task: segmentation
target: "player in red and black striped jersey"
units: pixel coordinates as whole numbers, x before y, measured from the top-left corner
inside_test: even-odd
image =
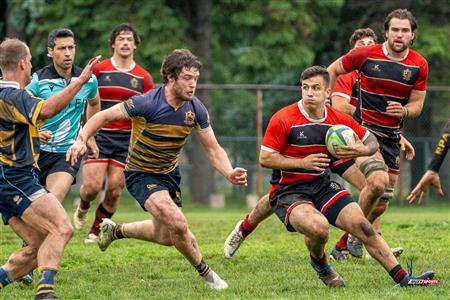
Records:
[[[360,76],[360,102],[356,109],[354,117],[361,124],[375,134],[380,145],[380,151],[369,158],[358,158],[357,163],[366,175],[367,186],[361,192],[359,202],[366,216],[372,222],[386,210],[389,200],[393,195],[393,189],[399,176],[400,132],[404,119],[420,115],[425,98],[426,82],[428,71],[427,61],[419,54],[410,48],[416,36],[417,25],[413,15],[407,9],[397,9],[388,15],[385,22],[385,35],[386,43],[354,49],[334,62],[328,69],[331,77],[332,87],[337,76],[357,69]]]
[[[422,205],[424,197],[427,192],[430,185],[434,187],[440,196],[443,196],[444,194],[442,190],[439,175],[439,171],[441,166],[450,147],[450,118],[444,127],[444,128],[438,143],[434,152],[434,155],[428,167],[428,169],[419,182],[407,198],[409,203],[413,203],[418,196],[418,203]]]
[[[301,75],[302,100],[278,111],[271,119],[262,142],[259,161],[262,166],[274,170],[271,183],[270,203],[275,213],[285,225],[287,230],[302,233],[311,258],[311,265],[318,274],[320,279],[328,286],[341,287],[345,286],[344,280],[336,273],[328,262],[324,250],[328,237],[328,228],[330,224],[347,231],[362,241],[368,251],[384,268],[394,280],[402,286],[409,285],[410,279],[415,279],[402,268],[382,237],[376,233],[373,227],[365,217],[359,205],[354,202],[347,191],[334,182],[330,181],[329,176],[324,173],[329,166],[328,152],[325,141],[326,131],[335,124],[345,124],[355,131],[356,145],[342,146],[336,154],[341,158],[353,158],[373,155],[378,149],[378,144],[375,136],[347,115],[331,109],[325,105],[325,100],[329,94],[329,75],[326,68],[315,66],[306,69]],[[432,278],[434,273],[428,272],[418,277],[422,279]]]
[[[74,215],[74,228],[81,230],[86,222],[87,213],[90,206],[90,202],[95,199],[102,189],[104,182],[104,173],[107,177],[104,196],[96,211],[96,217],[89,231],[88,236],[85,241],[87,243],[96,241],[99,233],[99,226],[103,218],[111,218],[117,208],[120,196],[125,184],[123,170],[125,166],[131,131],[131,120],[107,124],[96,134],[96,140],[99,150],[99,157],[95,159],[88,159],[84,162],[83,171],[83,183],[80,189],[80,203]],[[121,24],[114,29],[110,36],[110,45],[113,51],[113,56],[95,67],[94,73],[98,80],[98,85],[101,102],[101,110],[105,110],[134,96],[143,94],[154,88],[151,75],[134,61],[134,52],[140,42],[139,36],[134,28],[127,24]]]

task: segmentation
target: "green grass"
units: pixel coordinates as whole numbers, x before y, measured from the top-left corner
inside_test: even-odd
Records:
[[[273,216],[263,223],[244,244],[235,258],[228,260],[223,258],[222,249],[223,241],[238,219],[243,217],[247,210],[239,209],[220,211],[198,208],[186,208],[185,212],[192,230],[196,236],[208,264],[229,283],[230,289],[220,292],[209,290],[186,260],[174,249],[146,242],[131,240],[115,241],[106,252],[102,252],[94,245],[82,244],[86,232],[77,232],[66,249],[60,272],[57,277],[56,293],[64,299],[293,299],[450,299],[450,205],[440,205],[429,207],[391,207],[383,219],[383,234],[391,246],[401,246],[406,249],[400,261],[406,268],[407,257],[413,259],[415,273],[433,269],[442,283],[436,286],[401,289],[395,286],[386,272],[373,260],[352,260],[341,263],[331,263],[347,282],[347,288],[338,290],[325,287],[309,265],[309,256],[301,235],[287,232],[279,221]],[[8,227],[2,226],[0,230],[0,260],[2,264],[21,243]],[[0,291],[1,299],[32,299],[36,288],[15,283]],[[130,201],[125,200],[114,219],[119,222],[147,219],[147,215]],[[326,250],[330,251],[340,232],[332,227]],[[91,211],[90,220],[94,217]]]

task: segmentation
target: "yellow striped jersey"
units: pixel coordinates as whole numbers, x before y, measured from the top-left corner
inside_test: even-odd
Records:
[[[194,128],[199,129],[205,129],[209,127],[209,116],[206,108],[200,100],[194,96],[191,101],[187,101],[180,107],[176,109],[169,105],[165,96],[164,89],[164,85],[145,94],[134,96],[120,105],[123,112],[132,119],[132,131],[126,167],[126,170],[147,172],[161,174],[166,174],[171,172],[178,166],[178,160],[181,150]]]
[[[40,148],[39,141],[39,132],[37,127],[38,121],[38,116],[42,107],[43,100],[32,95],[26,90],[19,87],[18,83],[9,81],[4,81],[0,80],[0,164],[10,166],[20,167],[33,166],[37,168],[37,162],[39,155]]]

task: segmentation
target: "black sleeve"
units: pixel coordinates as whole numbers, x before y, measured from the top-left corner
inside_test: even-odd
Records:
[[[438,143],[434,152],[434,155],[428,167],[428,169],[433,171],[438,172],[449,149],[450,145],[450,119],[449,119],[444,127],[444,128]]]

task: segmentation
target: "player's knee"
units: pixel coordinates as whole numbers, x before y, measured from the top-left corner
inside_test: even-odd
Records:
[[[180,236],[181,235],[185,235],[188,230],[188,226],[187,222],[185,218],[178,217],[171,219],[171,223],[169,227],[169,230],[176,235]]]
[[[329,232],[328,223],[326,222],[318,222],[313,226],[312,231],[312,236],[314,239],[322,244],[326,243],[328,240],[329,236]]]
[[[110,189],[109,188],[106,192],[108,196],[109,197],[105,197],[105,200],[109,198],[112,203],[109,204],[116,204],[120,197],[121,196],[122,188],[118,187]]]
[[[94,180],[90,180],[83,182],[81,189],[81,191],[88,195],[92,197],[97,195],[100,191],[102,188],[102,184],[100,184]]]
[[[385,172],[380,172],[376,171],[378,172],[373,172],[367,179],[367,186],[371,193],[378,197],[381,197],[384,193],[387,188],[388,188],[389,182],[388,174]]]
[[[61,222],[57,227],[57,235],[63,240],[67,243],[72,237],[74,233],[74,231],[72,225],[71,226],[70,222]]]

